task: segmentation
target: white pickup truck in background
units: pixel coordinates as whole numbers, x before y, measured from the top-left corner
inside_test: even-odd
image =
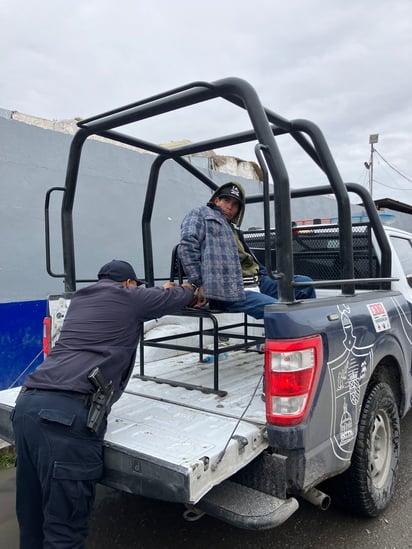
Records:
[[[412,304],[412,234],[397,228],[389,226],[385,226],[385,231],[392,247],[392,276],[399,279],[393,282],[393,288],[399,291],[404,295],[408,302]]]

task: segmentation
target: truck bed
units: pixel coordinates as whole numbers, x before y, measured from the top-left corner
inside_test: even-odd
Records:
[[[219,368],[220,387],[228,393],[223,397],[152,381],[144,381],[133,375],[122,398],[114,404],[110,414],[105,439],[105,472],[102,483],[125,491],[151,497],[191,504],[196,503],[214,486],[219,484],[251,461],[267,447],[265,405],[262,399],[263,355],[253,351],[247,352],[230,352],[228,358],[220,361]],[[186,354],[153,362],[147,365],[147,375],[206,386],[211,386],[213,378],[213,363],[199,363],[197,354]],[[20,388],[0,391],[0,437],[12,442],[9,414],[13,407]]]

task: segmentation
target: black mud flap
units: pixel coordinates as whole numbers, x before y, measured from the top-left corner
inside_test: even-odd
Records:
[[[286,521],[300,506],[295,498],[281,499],[231,481],[226,481],[214,488],[197,503],[194,507],[209,515],[237,527],[253,530],[261,530],[274,528]]]

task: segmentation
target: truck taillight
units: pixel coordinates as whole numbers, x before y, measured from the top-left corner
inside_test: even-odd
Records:
[[[322,340],[320,335],[310,337],[286,340],[265,340],[265,374],[266,414],[268,423],[280,425],[296,425],[304,420],[309,410],[312,401],[323,359]]]
[[[50,352],[51,350],[51,318],[46,316],[43,320],[43,352],[46,357]]]

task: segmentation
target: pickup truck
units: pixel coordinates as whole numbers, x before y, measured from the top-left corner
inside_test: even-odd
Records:
[[[245,231],[245,238],[270,275],[279,282],[279,302],[266,308],[262,325],[240,315],[188,309],[145,324],[133,375],[124,394],[111,410],[106,436],[104,484],[134,494],[184,504],[184,517],[193,521],[205,513],[242,528],[268,530],[286,521],[298,508],[302,497],[327,510],[332,495],[339,504],[363,516],[376,516],[389,505],[395,484],[400,448],[400,419],[410,410],[412,393],[411,255],[412,235],[383,225],[369,193],[360,185],[343,183],[322,132],[308,120],[288,120],[263,107],[252,85],[236,77],[209,83],[196,82],[79,122],[70,150],[65,186],[52,188],[46,195],[46,268],[50,275],[64,279],[65,293],[49,297],[49,312],[44,324],[46,353],[58,337],[75,285],[86,281],[76,277],[73,211],[82,148],[88,137],[95,135],[153,153],[141,223],[146,285],[150,286],[170,277],[154,273],[152,219],[160,169],[165,160],[173,161],[192,175],[194,181],[213,190],[218,187],[211,177],[188,161],[190,154],[252,141],[263,176],[262,194],[247,196],[246,203],[261,205],[262,228]],[[218,98],[246,111],[252,127],[243,132],[168,148],[115,130],[120,127]],[[327,177],[328,185],[290,189],[288,173],[276,141],[285,135],[291,137]],[[291,204],[294,199],[327,195],[335,195],[338,217],[326,223],[292,223]],[[61,274],[51,270],[49,203],[52,192],[62,192],[61,223],[64,268]],[[0,391],[0,437],[12,443],[13,435],[9,418],[19,388]],[[318,298],[299,302],[294,299],[294,272],[311,276]],[[349,196],[357,195],[365,211],[364,220],[354,221]],[[171,259],[170,278],[184,277]]]

